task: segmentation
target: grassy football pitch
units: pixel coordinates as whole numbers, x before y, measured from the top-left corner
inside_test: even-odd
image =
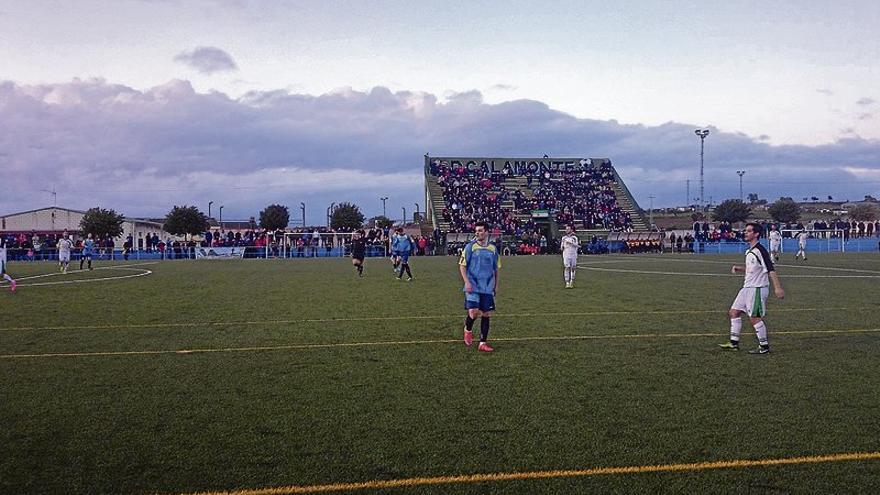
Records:
[[[743,326],[743,350],[725,352],[716,346],[728,338],[727,310],[743,281],[728,270],[741,256],[627,256],[581,257],[574,290],[563,289],[561,257],[505,257],[490,338],[497,352],[485,355],[460,343],[464,312],[456,257],[412,258],[414,282],[395,281],[388,260],[367,259],[365,277],[359,280],[347,259],[96,263],[97,271],[56,275],[52,264],[12,264],[9,271],[22,281],[16,294],[0,289],[0,493],[194,493],[281,488],[276,494],[316,490],[364,493],[877,493],[880,488],[880,262],[878,254],[827,254],[797,264],[789,254],[777,267],[788,297],[769,300],[767,322],[773,353],[759,357],[745,353],[756,341],[748,322]]]

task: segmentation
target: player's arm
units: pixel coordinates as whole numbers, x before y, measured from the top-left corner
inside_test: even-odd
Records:
[[[775,270],[768,273],[769,277],[772,283],[774,290],[774,295],[779,299],[784,299],[785,293],[784,289],[781,284],[780,280]]]
[[[731,273],[733,274],[744,273],[745,271],[745,266],[741,265],[733,265],[731,269]]]
[[[471,293],[473,289],[467,274],[468,249],[467,245],[462,252],[461,257],[459,263],[460,274],[463,280],[465,285],[464,289],[466,293]]]

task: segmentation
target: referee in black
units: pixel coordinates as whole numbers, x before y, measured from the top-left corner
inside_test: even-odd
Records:
[[[364,230],[358,230],[353,234],[352,243],[352,264],[356,267],[359,277],[363,277],[363,266],[366,248],[366,243],[364,239]]]

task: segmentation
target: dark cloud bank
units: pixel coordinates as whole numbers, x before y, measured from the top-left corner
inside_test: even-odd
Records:
[[[390,196],[389,213],[397,216],[423,202],[421,190],[423,153],[475,156],[586,156],[611,157],[638,200],[647,206],[647,195],[655,195],[654,205],[683,204],[686,179],[691,178],[691,196],[698,194],[699,142],[691,125],[675,123],[647,126],[577,118],[528,99],[487,105],[478,91],[458,94],[441,103],[431,94],[390,91],[379,86],[368,92],[342,91],[316,96],[277,91],[248,93],[237,100],[219,92],[196,93],[187,81],[173,81],[145,92],[99,80],[35,86],[0,83],[0,161],[4,185],[0,200],[0,213],[46,206],[52,198],[39,190],[57,187],[59,204],[82,209],[98,204],[132,215],[162,215],[173,204],[225,204],[224,213],[245,218],[271,202],[283,202],[297,213],[300,200],[307,203],[309,222],[319,222],[328,204],[352,199],[362,205],[369,216],[382,211],[378,196]],[[763,197],[829,195],[857,200],[880,189],[880,141],[851,138],[820,146],[771,146],[766,138],[713,130],[706,142],[706,196],[718,200],[739,195],[737,170],[746,170],[745,193],[757,192]]]

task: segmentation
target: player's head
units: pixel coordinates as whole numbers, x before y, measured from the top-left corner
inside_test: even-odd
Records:
[[[566,226],[566,233],[569,235],[573,235],[575,231],[575,229],[573,225],[570,224]]]
[[[92,239],[93,238],[93,234],[91,233],[88,234],[88,239]]]
[[[760,238],[763,234],[763,230],[760,224],[754,222],[750,222],[745,225],[744,236],[746,241],[751,241],[752,239],[756,239]]]
[[[483,241],[487,238],[488,234],[488,223],[480,221],[475,224],[475,230],[476,236],[479,241]]]

